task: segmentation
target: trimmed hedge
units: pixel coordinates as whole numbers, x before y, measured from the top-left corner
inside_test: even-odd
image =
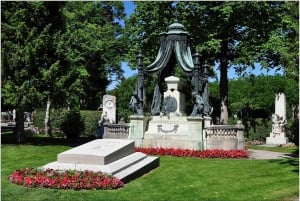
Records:
[[[101,114],[101,112],[97,111],[80,110],[80,116],[83,121],[83,124],[84,132],[81,133],[80,137],[87,137],[95,134]],[[52,132],[53,136],[62,135],[58,132],[60,132],[61,125],[67,116],[65,116],[67,111],[68,110],[58,109],[51,109],[50,113]],[[41,132],[42,133],[44,133],[43,128],[44,130],[44,125],[45,111],[44,109],[37,109],[36,111],[35,109],[33,116],[34,126],[38,128]]]
[[[85,129],[84,136],[88,136],[95,135],[97,127],[98,127],[98,121],[99,121],[101,116],[101,112],[97,111],[82,110],[80,111],[81,117],[82,117],[84,121]]]

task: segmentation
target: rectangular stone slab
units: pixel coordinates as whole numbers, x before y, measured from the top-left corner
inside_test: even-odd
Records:
[[[99,165],[105,165],[117,160],[130,154],[134,153],[134,140],[104,139],[98,139],[74,148],[61,153],[57,155],[57,159],[58,163],[86,164]]]

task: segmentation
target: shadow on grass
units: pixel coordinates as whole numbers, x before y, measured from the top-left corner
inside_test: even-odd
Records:
[[[26,137],[25,142],[22,144],[29,145],[39,146],[54,145],[58,145],[74,147],[81,145],[95,139],[97,139],[93,136],[87,137],[83,137],[72,139],[63,138],[59,137],[49,137],[37,136],[34,136],[30,137]],[[20,144],[16,142],[16,135],[10,134],[4,134],[6,135],[1,135],[1,144]]]
[[[287,158],[285,158],[281,160],[270,160],[270,162],[275,163],[277,163],[281,165],[289,165],[293,168],[292,171],[292,172],[296,172],[294,173],[299,174],[299,146],[298,148],[294,153],[290,154],[286,154]]]

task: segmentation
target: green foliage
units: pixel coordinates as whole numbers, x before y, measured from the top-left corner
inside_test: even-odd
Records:
[[[69,110],[71,111],[64,111],[63,118],[59,126],[60,128],[64,133],[68,139],[72,139],[80,137],[80,136],[83,132],[85,129],[84,121],[83,120],[81,116],[79,111],[73,110]]]
[[[80,113],[82,118],[84,122],[84,129],[85,127],[84,134],[81,136],[85,136],[87,137],[91,136],[95,136],[95,133],[98,126],[98,121],[100,120],[101,114],[99,111],[95,111],[81,110]]]
[[[55,136],[59,133],[56,132],[59,132],[59,127],[63,118],[63,110],[61,109],[52,109],[50,110],[51,124],[52,132],[53,136]],[[36,109],[33,113],[33,120],[34,126],[41,130],[45,128],[45,109]]]
[[[82,131],[81,136],[85,137],[94,136],[96,131],[101,114],[99,111],[95,111],[81,110],[80,113],[82,121],[83,119],[84,124],[83,128],[85,128],[83,132]],[[62,136],[58,133],[60,129],[60,126],[65,119],[66,117],[66,113],[69,111],[58,109],[51,109],[50,112],[51,120],[52,132],[53,136],[58,136],[56,135]],[[44,124],[45,114],[45,110],[43,109],[36,109],[33,114],[34,126],[40,129],[42,129],[46,126]]]
[[[290,141],[295,143],[295,145],[299,146],[299,119],[295,119],[288,122],[288,136]]]
[[[294,79],[289,79],[285,76],[275,75],[277,76],[265,76],[261,75],[256,77],[251,76],[249,77],[243,77],[239,79],[235,80],[230,80],[229,85],[229,107],[232,114],[236,114],[247,102],[254,109],[264,108],[270,115],[274,113],[275,103],[275,94],[279,92],[283,92],[286,96],[287,106],[287,114],[288,118],[291,118],[292,110],[292,105],[298,103],[299,99],[298,94],[299,88],[298,83],[293,80]]]
[[[89,109],[96,110],[100,103],[101,96],[103,95],[109,83],[115,79],[121,79],[123,71],[122,71],[120,63],[124,54],[125,42],[122,36],[122,29],[120,24],[116,20],[116,19],[120,20],[125,16],[123,4],[122,2],[110,2],[99,1],[95,2],[67,2],[62,12],[66,20],[66,30],[59,44],[59,50],[63,57],[67,58],[72,68],[74,76],[70,75],[70,78],[77,80],[72,89],[79,89],[80,93],[76,96],[72,96],[72,98],[77,98],[76,103],[79,104],[79,97],[82,110],[83,109]]]
[[[134,90],[135,90],[136,76],[133,76],[123,80],[111,93],[112,93],[112,95],[116,96],[117,104],[117,111],[118,119],[124,119],[125,122],[129,122],[129,116],[133,114],[132,113],[129,108],[129,103],[133,94]]]

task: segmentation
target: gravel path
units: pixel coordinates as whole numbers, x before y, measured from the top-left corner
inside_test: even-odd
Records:
[[[258,150],[249,149],[248,152],[249,150],[249,158],[252,159],[278,159],[289,158],[293,158],[293,156],[287,153],[283,153],[270,151]]]

